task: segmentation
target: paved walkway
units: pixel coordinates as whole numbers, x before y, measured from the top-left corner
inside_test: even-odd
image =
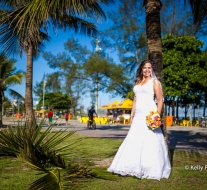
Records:
[[[171,127],[167,127],[168,136],[169,144],[170,148],[184,150],[195,152],[197,152],[207,154],[207,128],[195,127],[190,127],[175,126]],[[64,120],[62,120],[62,124],[60,120],[59,122],[59,126],[56,127],[60,128],[64,128],[66,127],[71,130],[76,130],[78,134],[83,134],[89,136],[107,138],[113,138],[123,140],[126,136],[128,132],[130,126],[128,125],[97,125],[97,130],[87,129],[86,124],[79,123],[78,121],[69,121],[70,125],[66,126],[65,127]]]
[[[195,127],[190,127],[174,126],[172,127],[167,127],[168,136],[169,140],[169,144],[170,148],[190,151],[195,152],[197,152],[207,154],[207,128]],[[123,140],[126,136],[128,132],[130,126],[126,125],[97,125],[97,129],[96,130],[88,129],[85,124],[79,123],[81,122],[70,120],[68,125],[66,127],[64,119],[60,119],[56,122],[55,126],[56,130],[60,130],[62,128],[68,128],[68,130],[76,130],[78,134],[83,134],[89,136],[107,138],[113,138]],[[13,121],[6,121],[8,122],[4,122],[4,124],[11,125],[15,124],[14,123]],[[48,127],[47,126],[46,124],[44,128]]]

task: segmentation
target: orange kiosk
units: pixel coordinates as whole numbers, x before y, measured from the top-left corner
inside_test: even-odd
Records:
[[[20,119],[20,114],[18,112],[16,115],[16,119]]]
[[[165,116],[166,122],[166,127],[171,127],[173,123],[173,116]]]

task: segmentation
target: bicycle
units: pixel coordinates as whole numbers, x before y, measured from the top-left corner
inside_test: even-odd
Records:
[[[89,128],[96,129],[96,124],[94,120],[89,119],[87,123],[87,128],[88,128],[91,129]]]

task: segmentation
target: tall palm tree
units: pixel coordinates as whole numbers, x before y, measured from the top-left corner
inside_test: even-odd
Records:
[[[92,23],[81,19],[81,17],[85,17],[89,19],[94,19],[99,20],[102,18],[106,18],[105,14],[100,5],[100,3],[108,4],[114,0],[82,0],[84,1],[74,0],[57,1],[49,0],[28,0],[24,1],[18,0],[0,0],[0,4],[4,9],[0,16],[1,21],[0,32],[1,37],[0,42],[3,46],[4,51],[8,53],[20,51],[20,55],[23,50],[27,56],[26,86],[25,100],[26,112],[26,119],[29,120],[34,117],[32,107],[33,109],[32,87],[33,65],[33,57],[38,55],[40,45],[43,45],[44,41],[49,39],[48,33],[48,29],[51,24],[55,30],[59,28],[64,29],[71,29],[77,32],[92,36],[97,34],[96,26]]]
[[[160,17],[160,13],[162,5],[161,1],[159,0],[144,0],[144,3],[146,15],[146,32],[147,36],[148,52],[148,58],[154,62],[153,68],[154,66],[155,73],[158,78],[158,79],[162,81],[162,47],[161,32]]]
[[[144,0],[143,2],[143,6],[145,6],[146,20],[146,32],[147,36],[148,52],[148,58],[154,62],[153,67],[153,68],[158,79],[162,82],[163,81],[163,77],[162,50],[161,30],[160,17],[160,12],[162,7],[162,3],[161,0]],[[189,2],[192,8],[192,11],[194,15],[194,19],[195,23],[199,24],[206,18],[207,12],[207,1],[205,0],[184,0],[185,3]],[[166,127],[164,123],[163,130],[166,141],[167,143],[168,141],[168,137]],[[163,118],[165,118],[165,114],[163,111]]]
[[[1,128],[3,124],[2,123],[2,102],[4,95],[4,91],[7,90],[11,96],[13,96],[23,98],[20,94],[13,90],[9,88],[8,87],[15,84],[21,84],[25,76],[24,72],[20,71],[16,71],[15,64],[16,62],[17,61],[8,59],[2,52],[0,55],[0,126]]]
[[[163,78],[163,74],[162,53],[162,49],[161,30],[160,17],[160,13],[162,6],[162,2],[159,0],[144,0],[143,5],[145,6],[146,20],[146,32],[147,36],[148,54],[148,58],[153,61],[153,68],[158,79],[162,84]],[[163,131],[165,138],[165,139],[168,144],[168,137],[165,122],[164,118],[163,120]],[[162,115],[165,119],[165,115],[164,111]]]

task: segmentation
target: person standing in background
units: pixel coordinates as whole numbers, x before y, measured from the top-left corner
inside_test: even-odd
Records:
[[[118,114],[118,110],[114,110],[113,115],[113,120],[115,124],[117,121]]]
[[[67,111],[65,114],[66,125],[68,125],[68,119],[69,115]]]
[[[52,123],[53,117],[53,113],[51,108],[50,111],[48,113],[49,125],[53,124]]]

